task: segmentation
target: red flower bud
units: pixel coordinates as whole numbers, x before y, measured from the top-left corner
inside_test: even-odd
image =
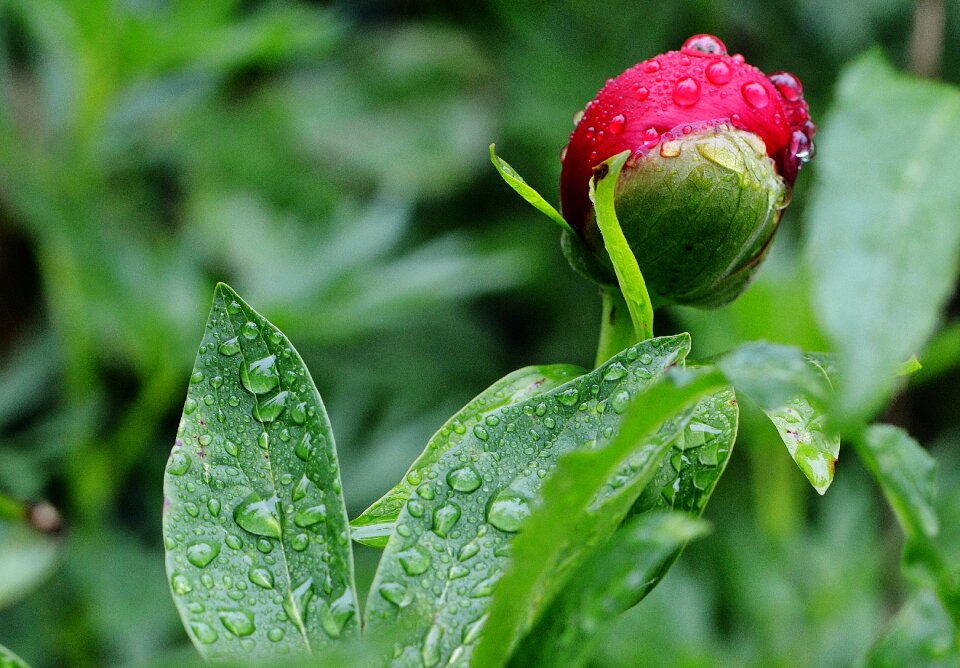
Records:
[[[654,296],[659,302],[716,305],[731,300],[744,288],[767,248],[800,166],[812,157],[815,126],[811,121],[799,79],[784,71],[767,76],[737,55],[729,56],[722,41],[708,34],[689,38],[680,51],[671,51],[639,63],[608,82],[575,120],[576,126],[562,155],[561,196],[563,216],[592,252],[608,265],[587,191],[595,166],[628,149],[631,153],[617,190],[617,209],[621,225]],[[741,139],[728,143],[737,159],[713,160],[712,167],[735,162],[742,166],[740,188],[747,187],[754,222],[733,221],[742,192],[713,186],[724,179],[697,164],[674,159],[682,149],[695,161],[709,153],[696,143],[719,134],[737,135]],[[671,200],[669,211],[660,207],[655,197]],[[671,248],[686,249],[687,254],[671,255]],[[755,212],[765,207],[771,209],[766,217]],[[655,189],[655,179],[662,179],[663,189]],[[701,275],[702,280],[691,282],[685,279]]]

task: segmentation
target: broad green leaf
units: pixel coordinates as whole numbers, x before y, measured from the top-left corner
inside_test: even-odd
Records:
[[[596,370],[542,394],[492,412],[434,464],[401,511],[374,580],[367,606],[367,623],[371,633],[399,632],[394,665],[462,665],[467,659],[488,608],[495,585],[509,560],[509,545],[525,521],[545,479],[556,466],[561,455],[577,448],[588,448],[616,437],[631,399],[672,366],[681,362],[689,350],[689,336],[683,335],[647,341],[627,349]]]
[[[649,590],[651,582],[658,578],[665,562],[670,561],[686,543],[704,535],[708,528],[706,523],[679,512],[651,512],[631,518],[611,536],[594,547],[589,557],[577,571],[577,575],[543,614],[540,621],[511,658],[510,664],[516,666],[563,666],[567,668],[584,665],[590,659],[597,634],[618,615],[630,607]]]
[[[640,341],[653,337],[653,309],[645,282],[636,259],[618,221],[614,203],[618,178],[629,155],[629,151],[625,151],[603,162],[601,169],[591,180],[589,186],[589,197],[595,208],[597,225],[601,232],[606,250],[610,258],[634,326],[636,336]]]
[[[475,665],[499,666],[504,664],[517,641],[537,621],[537,616],[570,579],[587,553],[587,547],[613,533],[654,474],[693,406],[705,396],[723,389],[726,380],[716,371],[669,375],[639,395],[628,408],[627,417],[608,443],[572,451],[564,457],[544,488],[540,505],[524,526],[524,531],[513,543],[510,563],[499,584],[474,655]]]
[[[586,372],[586,370],[570,365],[529,366],[515,371],[490,386],[448,420],[429,441],[423,453],[416,459],[400,482],[359,516],[351,522],[353,540],[374,547],[385,547],[394,524],[403,506],[417,486],[434,467],[444,453],[456,447],[475,426],[482,425],[488,416],[506,406],[518,403],[536,394],[542,394]],[[494,415],[491,421],[500,419]]]
[[[880,406],[893,388],[893,377],[900,363],[919,350],[937,325],[943,305],[953,290],[960,248],[960,188],[956,187],[956,157],[960,152],[960,91],[952,87],[906,76],[893,71],[878,52],[870,52],[847,67],[838,85],[836,102],[818,137],[817,181],[808,217],[809,240],[806,258],[812,277],[814,302],[820,323],[839,354],[838,417],[848,421],[864,420]]]
[[[2,645],[0,645],[0,668],[29,668],[29,666],[24,660]]]
[[[559,212],[523,179],[515,169],[497,155],[495,151],[495,144],[490,144],[489,149],[491,161],[505,182],[509,185],[522,197],[536,209],[545,215],[567,232],[573,232],[569,225]]]
[[[960,663],[960,648],[957,630],[936,594],[928,589],[920,589],[913,593],[895,617],[891,626],[870,650],[867,659],[867,666],[896,668],[896,666],[921,665],[929,667],[956,668]]]
[[[765,410],[778,408],[799,395],[819,401],[825,400],[829,394],[829,383],[819,364],[796,348],[764,342],[753,342],[742,345],[712,361],[728,378],[737,391],[746,394]]]
[[[351,547],[334,442],[324,405],[300,356],[280,331],[245,304],[230,288],[221,284],[217,288],[191,381],[178,434],[165,472],[163,526],[167,570],[174,599],[189,636],[202,654],[209,660],[305,653],[359,631]]]
[[[867,428],[859,439],[855,440],[860,458],[879,484],[907,537],[921,540],[935,536],[939,530],[939,522],[934,508],[936,461],[912,437],[900,428],[891,425],[877,424]]]

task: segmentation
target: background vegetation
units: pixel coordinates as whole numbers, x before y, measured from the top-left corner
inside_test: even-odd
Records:
[[[866,0],[853,5],[822,0],[520,3],[504,0],[468,3],[366,2],[321,3],[226,0],[2,0],[0,18],[0,494],[15,499],[47,499],[60,509],[66,528],[55,538],[42,538],[0,521],[0,641],[35,665],[146,665],[193,654],[169,596],[159,529],[162,476],[214,283],[224,279],[290,336],[313,372],[337,434],[348,506],[353,517],[392,485],[441,422],[485,386],[519,366],[544,362],[591,364],[600,304],[595,290],[566,267],[554,232],[501,182],[486,158],[489,142],[550,200],[558,201],[559,151],[566,142],[573,115],[611,75],[698,32],[712,32],[765,71],[789,69],[802,78],[815,120],[824,118],[842,65],[876,44],[897,67],[960,83],[960,5],[956,0]],[[820,499],[785,454],[775,432],[746,414],[743,438],[706,514],[715,532],[690,548],[663,585],[610,631],[592,665],[847,665],[862,657],[908,596],[899,573],[901,535],[855,457],[841,455],[835,486]],[[658,318],[658,334],[690,330],[701,357],[758,337],[818,350],[827,346],[812,318],[802,261],[805,192],[815,178],[816,162],[802,175],[774,253],[756,285],[735,305],[714,313],[677,309]],[[960,326],[950,324],[919,356],[925,363],[885,416],[917,436],[940,461],[940,511],[947,544],[960,545]],[[357,547],[360,587],[371,578],[379,552]],[[960,315],[956,298],[945,317]]]

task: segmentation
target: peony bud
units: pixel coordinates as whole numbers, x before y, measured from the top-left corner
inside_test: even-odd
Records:
[[[745,289],[770,245],[800,167],[812,157],[815,125],[811,122],[799,79],[784,71],[767,76],[737,55],[728,57],[724,43],[709,34],[689,38],[680,51],[672,51],[644,61],[611,79],[575,120],[576,126],[562,155],[561,196],[563,217],[581,240],[571,250],[575,266],[603,284],[615,281],[588,195],[589,183],[596,167],[615,154],[631,151],[616,190],[616,210],[621,226],[655,303],[719,306],[732,300]]]

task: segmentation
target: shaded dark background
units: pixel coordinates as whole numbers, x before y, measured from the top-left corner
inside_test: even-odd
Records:
[[[214,283],[223,279],[288,334],[312,369],[338,437],[348,507],[353,517],[394,482],[445,418],[493,380],[522,365],[562,361],[590,365],[598,328],[599,296],[564,265],[554,228],[511,192],[487,161],[489,142],[551,201],[558,201],[559,156],[575,114],[609,76],[700,31],[714,33],[764,71],[790,69],[802,79],[815,121],[827,113],[839,69],[855,55],[877,44],[898,67],[960,84],[960,2],[954,0],[631,1],[530,3],[302,2],[111,0],[5,0],[0,3],[0,491],[15,498],[48,499],[60,508],[68,528],[40,586],[16,601],[0,602],[0,641],[36,665],[140,665],[192,654],[167,591],[159,529],[161,482]],[[746,414],[745,435],[707,513],[716,531],[688,551],[664,585],[605,638],[593,665],[847,665],[862,655],[902,602],[899,532],[854,458],[842,456],[835,485],[823,499],[808,487],[772,431]],[[757,337],[817,350],[825,345],[811,317],[797,256],[803,238],[804,172],[773,254],[757,284],[734,306],[704,314],[681,308],[658,316],[657,333],[690,330],[702,356]],[[958,355],[946,331],[926,372],[916,376],[885,417],[910,429],[942,461],[942,523],[957,525]],[[360,586],[371,578],[378,553],[358,547]],[[0,579],[19,577],[9,553],[0,545]]]

